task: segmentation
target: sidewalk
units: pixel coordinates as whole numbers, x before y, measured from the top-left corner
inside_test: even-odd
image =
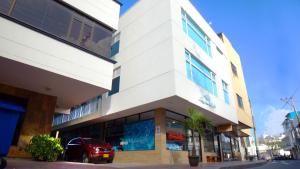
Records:
[[[192,169],[190,166],[186,165],[155,165],[131,164],[87,164],[72,162],[41,162],[33,161],[29,159],[22,159],[8,158],[7,160],[8,164],[6,169]],[[243,162],[234,161],[234,162],[213,163],[207,164],[200,164],[199,167],[195,167],[195,169],[201,168],[202,169],[235,169],[255,167],[258,166],[263,165],[267,162],[265,161],[255,161],[251,162],[247,161]]]

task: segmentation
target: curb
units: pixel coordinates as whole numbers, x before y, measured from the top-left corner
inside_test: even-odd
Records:
[[[263,161],[265,162],[260,162],[248,164],[237,165],[231,166],[221,167],[218,169],[243,169],[257,167],[264,165],[268,163],[268,161]]]

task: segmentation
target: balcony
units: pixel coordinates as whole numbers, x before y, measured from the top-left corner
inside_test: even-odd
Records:
[[[57,108],[68,108],[79,104],[104,93],[110,90],[113,71],[113,66],[114,62],[106,57],[110,55],[110,48],[111,30],[101,26],[96,22],[91,21],[61,5],[56,1],[51,1],[47,0],[41,1],[35,1],[34,5],[30,4],[31,0],[15,0],[14,11],[9,5],[5,7],[5,1],[1,1],[0,8],[0,79],[1,83],[36,92],[57,97]],[[79,18],[82,23],[79,30],[77,28],[75,18]],[[42,18],[39,12],[47,11]],[[49,3],[45,9],[42,8],[45,3]],[[64,23],[69,23],[68,28]],[[80,32],[78,36],[75,31]],[[71,14],[72,19],[68,20]],[[68,32],[64,34],[67,28]],[[78,39],[73,38],[75,35]]]

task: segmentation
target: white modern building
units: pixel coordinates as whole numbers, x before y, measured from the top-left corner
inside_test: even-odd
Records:
[[[26,108],[26,113],[21,118],[19,122],[10,152],[10,156],[25,156],[24,147],[33,135],[51,132],[52,118],[54,112],[59,113],[68,113],[68,109],[79,104],[111,90],[111,86],[115,61],[109,58],[111,49],[112,35],[118,28],[120,4],[117,0],[103,0],[99,1],[93,0],[17,0],[0,0],[0,101],[22,102]]]
[[[201,111],[215,126],[214,132],[206,134],[201,141],[202,153],[202,162],[209,162],[240,159],[239,151],[240,147],[239,130],[239,120],[235,109],[236,95],[233,91],[231,62],[227,56],[227,52],[225,44],[188,0],[140,0],[120,18],[119,27],[113,38],[111,59],[115,60],[112,85],[111,91],[85,103],[72,108],[70,114],[54,116],[53,132],[59,132],[64,141],[80,136],[99,138],[113,145],[116,151],[114,162],[134,162],[171,164],[188,162],[187,144],[183,121],[188,115],[188,108],[195,108]],[[244,104],[240,98],[238,104]],[[243,99],[248,101],[248,97]]]

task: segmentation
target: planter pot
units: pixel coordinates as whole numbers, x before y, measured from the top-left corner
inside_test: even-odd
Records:
[[[189,159],[189,163],[191,167],[197,167],[199,163],[199,156],[190,156],[188,157]]]

